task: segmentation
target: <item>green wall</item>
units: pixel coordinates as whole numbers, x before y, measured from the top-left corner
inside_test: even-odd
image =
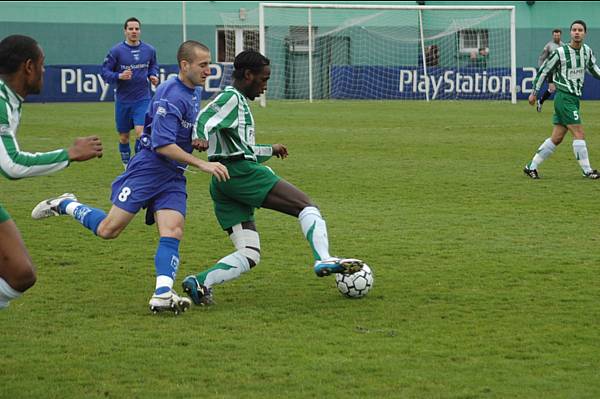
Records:
[[[108,49],[123,39],[122,22],[130,16],[137,16],[142,22],[142,40],[156,46],[160,63],[174,64],[176,50],[182,38],[182,2],[177,2],[2,2],[0,6],[0,38],[15,33],[31,35],[41,43],[46,53],[46,64],[96,64],[101,63]],[[529,6],[525,1],[513,2],[457,2],[427,1],[425,5],[474,5],[478,3],[484,5],[516,5],[517,27],[517,66],[536,66],[539,51],[551,37],[551,30],[556,27],[563,28],[563,37],[568,37],[568,26],[574,19],[583,18],[588,24],[587,43],[600,53],[600,2],[566,1],[538,1]],[[222,24],[221,13],[239,13],[240,8],[251,10],[258,8],[258,2],[186,2],[188,27],[186,36],[203,42],[215,49],[215,26]],[[386,4],[415,5],[414,1],[386,2]],[[365,2],[329,2],[336,3],[361,4]]]

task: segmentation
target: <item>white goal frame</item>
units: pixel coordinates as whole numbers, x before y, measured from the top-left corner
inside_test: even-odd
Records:
[[[515,6],[412,6],[390,5],[359,5],[337,4],[267,3],[259,3],[259,51],[266,56],[265,23],[265,8],[300,8],[307,9],[308,47],[308,52],[309,102],[313,103],[313,97],[312,34],[312,9],[355,9],[378,10],[417,10],[419,15],[419,20],[422,21],[422,11],[427,10],[506,10],[511,11],[510,18],[510,70],[511,76],[510,83],[511,103],[516,104],[517,97],[516,88],[516,29]],[[423,40],[423,26],[420,22],[421,48],[421,55],[423,59],[423,70],[425,77],[427,74],[427,68],[425,60],[425,48]],[[260,98],[260,106],[266,107],[266,94],[262,94]],[[430,101],[428,90],[426,92],[426,101]]]

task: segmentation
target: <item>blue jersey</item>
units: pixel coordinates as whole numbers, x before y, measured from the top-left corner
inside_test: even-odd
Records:
[[[141,138],[142,148],[130,161],[125,172],[113,182],[111,200],[114,205],[130,213],[136,213],[142,208],[147,208],[146,223],[153,224],[153,213],[162,209],[175,210],[186,216],[186,180],[182,170],[188,165],[168,159],[155,151],[160,147],[171,144],[176,144],[188,153],[192,153],[192,133],[195,121],[199,112],[201,88],[191,89],[184,85],[178,77],[172,77],[158,87],[145,116],[144,131]]]
[[[116,98],[118,102],[133,102],[151,98],[150,86],[148,80],[149,76],[158,76],[158,67],[156,57],[156,51],[152,46],[142,42],[137,46],[131,46],[124,41],[111,48],[103,63],[101,73],[104,80],[109,83],[117,83]],[[119,80],[118,75],[126,70],[132,70],[132,79],[128,80]]]
[[[154,157],[168,164],[172,168],[182,173],[187,165],[167,158],[157,153],[156,148],[171,144],[175,144],[188,153],[192,153],[192,132],[200,108],[201,88],[192,89],[184,85],[178,77],[172,77],[158,87],[145,116],[144,129],[141,139],[143,148],[150,151],[141,151],[134,159],[139,156],[148,157],[150,152]]]

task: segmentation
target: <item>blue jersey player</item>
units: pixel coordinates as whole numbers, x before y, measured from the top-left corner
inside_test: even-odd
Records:
[[[148,80],[155,86],[159,84],[157,62],[155,49],[150,45],[140,41],[141,31],[141,24],[139,20],[133,17],[126,20],[124,27],[125,40],[111,48],[102,65],[102,76],[105,81],[112,84],[116,83],[115,113],[116,127],[119,136],[119,148],[122,162],[126,168],[131,156],[129,133],[131,129],[135,129],[136,135],[136,142],[135,151],[138,152],[140,148],[140,139],[143,129],[144,119],[151,97],[151,93]]]
[[[147,224],[157,223],[160,238],[155,257],[156,279],[155,291],[150,301],[151,311],[171,310],[177,313],[186,309],[190,303],[189,299],[179,297],[172,289],[179,262],[179,243],[182,238],[186,208],[186,179],[183,173],[188,165],[194,166],[222,181],[229,179],[228,169],[219,162],[207,162],[192,155],[193,149],[204,150],[208,148],[208,141],[193,139],[194,124],[199,110],[200,90],[196,87],[202,85],[210,74],[210,53],[207,47],[197,41],[186,41],[180,46],[177,55],[180,71],[178,75],[163,83],[157,90],[146,116],[146,127],[142,136],[142,149],[131,161],[126,171],[113,182],[111,200],[113,205],[108,214],[98,209],[80,203],[72,193],[40,202],[32,212],[32,218],[37,219],[58,215],[70,215],[99,237],[106,239],[116,238],[142,208],[147,208],[146,219]]]

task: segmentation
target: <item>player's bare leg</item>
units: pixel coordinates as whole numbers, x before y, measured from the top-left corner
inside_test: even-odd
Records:
[[[8,305],[10,300],[18,298],[22,293],[34,285],[36,281],[36,277],[35,268],[22,239],[19,231],[14,222],[10,219],[0,224],[0,310]]]
[[[102,220],[98,226],[96,234],[100,237],[106,239],[113,239],[119,236],[120,234],[127,226],[135,216],[135,214],[124,210],[118,207],[113,205],[110,210],[107,216]]]

